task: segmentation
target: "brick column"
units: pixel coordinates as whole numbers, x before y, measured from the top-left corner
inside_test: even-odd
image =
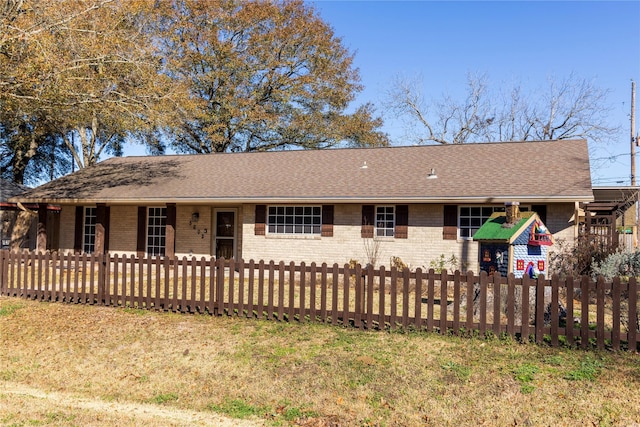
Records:
[[[177,219],[176,204],[174,203],[167,203],[166,212],[167,217],[166,218],[165,241],[165,256],[170,258],[175,256],[175,252],[176,224]]]
[[[94,252],[97,254],[105,254],[105,249],[106,231],[108,228],[106,210],[106,205],[103,203],[97,203],[96,206],[96,215],[95,238],[95,245]]]
[[[36,251],[42,253],[46,252],[47,248],[47,230],[46,226],[47,222],[47,204],[39,204],[38,209],[37,237],[36,242]]]

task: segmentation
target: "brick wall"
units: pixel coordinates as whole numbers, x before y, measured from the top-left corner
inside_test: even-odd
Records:
[[[136,254],[137,233],[137,219],[138,215],[137,206],[111,206],[110,211],[110,222],[109,227],[110,231],[109,242],[109,252],[121,255],[132,255]]]
[[[60,212],[60,218],[59,249],[62,254],[74,251],[75,219],[75,206],[63,205]]]
[[[358,204],[334,205],[334,237],[269,235],[259,236],[254,235],[255,205],[246,205],[236,208],[238,258],[271,261],[333,263],[345,264],[353,259],[364,265],[369,262],[366,244],[379,244],[379,255],[376,264],[389,266],[391,257],[399,257],[412,268],[422,267],[429,268],[430,262],[438,260],[442,254],[448,260],[453,254],[458,260],[458,268],[478,271],[478,243],[468,240],[443,240],[443,204],[419,204],[409,205],[409,226],[407,239],[386,238],[373,240],[361,238],[360,230],[362,206]],[[176,256],[210,257],[214,254],[215,207],[209,206],[195,206],[186,205],[177,207],[176,241]],[[110,252],[120,254],[135,254],[137,230],[137,206],[111,206],[111,221]],[[555,237],[573,241],[574,229],[569,219],[573,213],[573,203],[548,205],[546,224]],[[63,206],[60,215],[60,247],[63,252],[73,251],[75,214],[75,206]],[[195,228],[189,223],[194,212],[198,212],[199,218]]]

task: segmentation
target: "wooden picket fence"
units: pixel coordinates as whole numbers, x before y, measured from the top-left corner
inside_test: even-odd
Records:
[[[602,277],[595,281],[587,277],[548,280],[542,275],[536,279],[456,272],[415,271],[357,266],[274,262],[195,258],[138,258],[133,256],[37,253],[0,251],[0,295],[45,301],[126,307],[187,313],[202,313],[295,322],[321,322],[364,329],[393,330],[401,329],[461,335],[509,337],[524,342],[546,343],[555,347],[563,345],[591,348],[638,351],[640,329],[637,279],[605,281]]]

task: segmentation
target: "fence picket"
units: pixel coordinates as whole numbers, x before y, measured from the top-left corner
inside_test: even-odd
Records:
[[[386,279],[387,275],[385,267],[381,265],[379,272],[379,290],[378,294],[379,302],[379,307],[378,326],[380,330],[385,330],[386,328],[385,306],[386,286]]]
[[[621,315],[620,311],[621,305],[620,278],[618,277],[614,277],[612,285],[612,290],[611,294],[612,300],[612,345],[613,350],[616,351],[620,350],[620,321]]]
[[[446,270],[447,269],[443,269],[440,275],[440,313],[439,328],[439,332],[443,335],[447,333],[447,317],[448,295],[448,274]]]
[[[573,276],[568,276],[565,282],[566,290],[566,320],[565,335],[567,339],[567,344],[571,347],[575,344],[574,333],[574,286],[575,286]]]
[[[587,349],[589,342],[589,294],[590,280],[588,276],[583,276],[581,283],[581,321],[580,325],[581,347],[583,349]]]
[[[373,329],[374,294],[374,267],[370,263],[367,267],[367,271],[366,278],[367,276],[366,293],[366,329]]]
[[[397,287],[398,273],[397,269],[394,265],[391,269],[390,288],[390,301],[391,305],[390,310],[390,330],[395,330],[397,326],[396,322],[397,310]]]
[[[332,316],[332,324],[337,326],[338,320],[338,286],[339,268],[337,263],[334,263],[332,273],[332,308],[331,312]]]
[[[299,295],[299,318],[298,318],[300,322],[306,322],[306,307],[305,309],[306,301],[306,265],[303,261],[300,265],[300,272]]]
[[[428,272],[427,307],[427,331],[431,333],[434,329],[434,322],[435,300],[435,273],[434,269],[430,269]]]
[[[289,304],[287,316],[289,323],[293,321],[295,317],[295,263],[292,261],[289,266],[289,296],[288,298]]]
[[[635,277],[631,277],[628,286],[628,334],[627,332],[629,347],[629,351],[637,351],[638,331],[640,327],[637,310],[637,282]]]
[[[247,308],[247,317],[253,318],[254,302],[254,289],[255,267],[255,263],[253,259],[249,260],[248,273],[248,281],[247,285],[248,289]]]
[[[544,322],[545,300],[545,284],[544,275],[540,274],[536,280],[536,295],[535,318],[535,335],[536,343],[541,344],[544,339]]]
[[[559,341],[559,279],[557,275],[553,275],[551,281],[551,294],[550,317],[550,325],[551,345],[557,348]]]
[[[285,289],[284,291],[285,285],[285,265],[282,260],[278,265],[278,292],[277,315],[277,319],[283,322],[284,318],[284,297]]]
[[[461,292],[460,288],[461,282],[461,273],[457,269],[454,273],[453,282],[454,291],[453,298],[453,321],[452,326],[453,330],[453,334],[458,335],[460,328],[460,296]]]
[[[347,263],[344,267],[343,295],[342,314],[342,322],[343,326],[349,326],[349,302],[350,284],[350,280],[351,274],[350,267]]]
[[[260,260],[259,263],[258,289],[258,318],[263,320],[264,316],[264,274],[265,268],[263,260]]]
[[[596,335],[596,343],[598,349],[604,349],[605,340],[604,333],[604,319],[605,297],[605,287],[604,278],[601,276],[599,276],[596,285],[596,314],[597,318]]]
[[[466,290],[466,321],[465,325],[466,333],[471,335],[471,332],[474,328],[474,309],[475,295],[474,284],[476,280],[472,272],[469,271],[467,274],[466,283],[467,283]]]
[[[481,336],[485,336],[487,327],[487,304],[488,282],[488,276],[486,272],[482,271],[480,275],[480,308],[479,306],[480,314],[480,319],[479,332]]]
[[[309,322],[317,322],[316,305],[317,278],[317,266],[315,262],[312,262],[310,266],[309,293]]]
[[[410,273],[409,269],[404,269],[402,277],[403,277],[403,282],[402,315],[402,326],[406,329],[409,325],[409,304],[410,282]]]
[[[493,303],[493,311],[492,330],[495,336],[498,337],[501,331],[501,288],[502,278],[499,272],[497,271],[492,275]]]

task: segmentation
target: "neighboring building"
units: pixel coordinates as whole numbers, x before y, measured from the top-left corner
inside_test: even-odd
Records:
[[[34,250],[37,244],[36,240],[38,220],[38,204],[23,204],[15,202],[10,202],[9,199],[16,197],[29,190],[29,187],[0,178],[0,249],[23,250]],[[46,222],[50,231],[47,249],[57,248],[58,209],[53,206],[49,206],[44,212],[46,215]]]
[[[17,203],[12,203],[8,202],[9,198],[19,195],[30,189],[28,187],[0,178],[0,249],[11,249],[15,250],[24,249],[35,249],[36,245],[36,238],[37,212],[30,211],[26,208],[21,209]]]
[[[560,141],[497,143],[353,149],[344,149],[113,158],[51,182],[13,199],[25,203],[47,203],[61,205],[59,249],[63,252],[78,251],[144,255],[237,257],[245,259],[326,263],[370,262],[375,249],[378,253],[376,265],[388,264],[391,257],[399,257],[411,267],[427,266],[442,255],[459,259],[461,268],[478,271],[478,243],[472,240],[474,234],[494,212],[504,210],[504,202],[519,201],[521,211],[535,211],[556,239],[575,240],[579,226],[573,222],[582,203],[593,201],[587,143],[584,139]],[[38,248],[43,248],[50,230],[41,229]]]
[[[601,186],[593,188],[594,202],[587,205],[588,219],[586,223],[590,225],[586,231],[591,235],[604,236],[610,236],[612,248],[624,251],[634,251],[638,245],[637,215],[638,187],[630,186]]]

